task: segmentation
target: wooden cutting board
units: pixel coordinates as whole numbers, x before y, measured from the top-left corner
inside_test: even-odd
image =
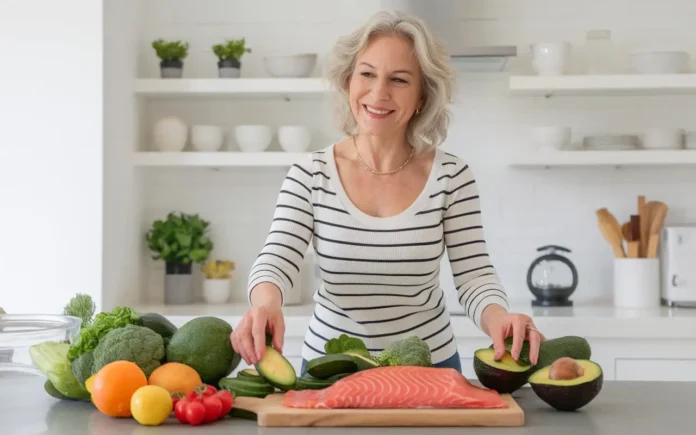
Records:
[[[524,426],[524,412],[509,394],[500,395],[507,404],[509,408],[487,409],[324,409],[306,409],[282,407],[284,393],[270,395],[263,399],[248,397],[236,397],[233,407],[247,410],[257,414],[257,422],[259,426],[270,427],[300,427],[321,426],[325,427],[392,426],[503,426]]]

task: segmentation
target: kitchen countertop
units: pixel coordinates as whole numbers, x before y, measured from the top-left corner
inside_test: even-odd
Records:
[[[696,383],[656,382],[617,382],[605,381],[603,389],[593,402],[578,411],[570,413],[556,411],[537,398],[530,388],[524,388],[515,393],[516,400],[525,412],[525,426],[516,428],[427,428],[428,433],[434,435],[462,434],[464,430],[469,435],[515,435],[519,434],[550,435],[606,434],[619,435],[674,433],[683,434],[694,433],[694,424],[689,417],[693,411],[693,402]],[[134,419],[116,419],[103,415],[87,402],[57,401],[42,391],[44,379],[40,376],[0,373],[0,389],[3,393],[0,409],[1,432],[14,435],[67,435],[96,434],[101,435],[154,434],[197,433],[208,435],[222,434],[305,435],[310,433],[343,435],[362,434],[423,434],[423,428],[261,428],[251,421],[228,419],[206,426],[190,427],[172,419],[157,427],[140,426]]]
[[[572,307],[564,308],[560,307],[544,308],[532,307],[528,301],[510,301],[511,311],[530,315],[542,331],[552,331],[552,336],[579,335],[588,338],[602,338],[681,339],[694,339],[696,335],[696,308],[661,307],[650,309],[628,309],[614,307],[610,301],[600,301],[589,303],[579,303]],[[214,316],[222,318],[235,327],[248,308],[248,304],[240,303],[213,305],[201,303],[192,305],[172,306],[154,304],[135,306],[139,312],[157,312],[165,316],[176,325],[180,326],[194,317],[207,316]],[[284,307],[286,330],[286,337],[303,337],[314,308],[313,304]],[[453,328],[457,337],[484,337],[483,333],[465,316],[455,312],[450,314]]]

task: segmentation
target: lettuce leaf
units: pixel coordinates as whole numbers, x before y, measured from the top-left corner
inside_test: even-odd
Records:
[[[332,338],[325,344],[324,349],[327,354],[335,354],[344,353],[347,351],[352,351],[369,357],[369,353],[364,342],[360,338],[350,337],[346,334],[342,334],[337,338]]]
[[[60,342],[51,341],[47,341],[30,347],[29,352],[32,362],[48,379],[56,390],[68,398],[73,399],[89,399],[91,394],[78,382],[72,372],[72,368],[67,356],[69,344]]]
[[[84,353],[92,352],[96,347],[101,339],[111,330],[121,328],[129,324],[139,325],[140,321],[140,317],[139,313],[127,307],[117,307],[110,312],[106,312],[98,313],[91,324],[87,327],[81,329],[79,333],[72,342],[68,351],[68,358],[71,362]]]

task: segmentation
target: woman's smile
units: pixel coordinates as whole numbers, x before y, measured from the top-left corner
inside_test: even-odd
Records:
[[[382,107],[363,104],[363,108],[368,116],[375,119],[383,119],[390,115],[394,110],[387,109]]]

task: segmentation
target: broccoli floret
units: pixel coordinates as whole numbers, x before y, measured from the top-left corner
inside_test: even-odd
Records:
[[[104,366],[114,361],[125,360],[133,362],[141,368],[147,377],[160,365],[165,356],[165,350],[163,338],[155,332],[145,327],[129,324],[124,327],[111,330],[102,338],[93,353],[93,360],[92,373],[96,373]]]
[[[89,352],[81,355],[72,361],[71,368],[72,373],[80,384],[84,388],[86,380],[94,373],[92,372],[93,366],[93,353]]]
[[[407,338],[390,343],[386,348],[374,358],[382,366],[413,366],[432,367],[432,362],[430,350],[427,344],[420,338],[416,336],[412,336]]]

